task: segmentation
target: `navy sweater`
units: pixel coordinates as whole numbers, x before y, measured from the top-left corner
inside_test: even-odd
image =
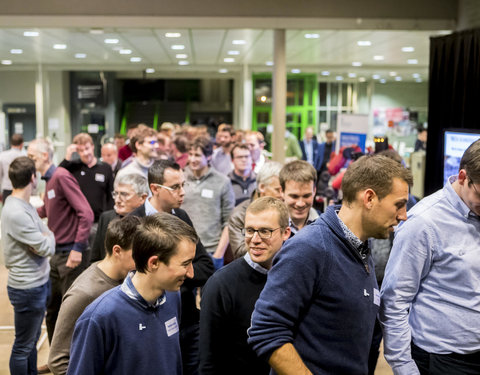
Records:
[[[166,292],[166,302],[155,308],[151,307],[147,308],[138,301],[127,296],[119,286],[106,292],[87,307],[76,323],[71,348],[71,355],[67,375],[88,375],[103,374],[122,375],[141,374],[182,375],[182,367],[179,338],[180,295],[175,292]]]
[[[379,300],[376,280],[371,256],[364,262],[345,237],[334,207],[330,207],[325,214],[287,241],[275,259],[266,284],[255,306],[248,341],[257,353],[267,360],[275,350],[287,343],[293,344],[307,367],[315,374],[366,374],[369,352]]]

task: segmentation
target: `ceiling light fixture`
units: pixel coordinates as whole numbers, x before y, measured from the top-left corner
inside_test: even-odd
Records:
[[[148,74],[150,74],[155,72],[155,69],[151,68],[148,68],[144,71]]]
[[[408,46],[407,47],[403,47],[401,48],[402,52],[413,52],[415,51],[414,47]]]
[[[64,50],[68,47],[64,44],[54,44],[53,47],[54,49],[59,50]]]
[[[226,74],[224,73],[228,73],[228,70],[226,69],[219,69],[219,73]]]
[[[101,28],[91,28],[89,32],[92,34],[94,34],[99,35],[104,34],[104,30]]]
[[[132,51],[129,49],[120,49],[119,52],[120,54],[125,55],[132,54]]]
[[[4,65],[12,65],[12,60],[1,60],[1,64]]]
[[[176,54],[176,58],[181,59],[185,59],[189,56],[186,54]]]
[[[87,57],[88,56],[84,53],[76,53],[75,56],[75,58],[79,59],[83,59]]]
[[[380,79],[380,81],[379,82],[383,84],[387,83],[386,82],[386,80],[384,79]]]
[[[274,64],[274,62],[272,61],[268,61],[264,64],[268,66],[273,66]]]
[[[328,71],[322,71],[321,74],[323,76],[329,76],[330,74],[330,72]]]
[[[352,66],[358,67],[362,66],[362,63],[357,61],[356,62],[352,62]]]
[[[170,38],[177,38],[181,37],[181,33],[175,32],[167,32],[166,34],[165,32],[165,37]]]
[[[372,75],[372,78],[376,80],[379,79],[380,79],[380,75],[376,74]]]
[[[223,58],[224,62],[228,63],[232,63],[236,60],[233,58],[224,58],[224,60]]]
[[[114,38],[108,38],[104,40],[104,43],[107,44],[118,44],[119,42],[119,40]]]
[[[189,62],[185,60],[182,60],[178,62],[178,64],[183,66],[188,65],[189,65]]]
[[[418,64],[418,60],[416,59],[408,59],[407,62],[409,64]]]
[[[416,73],[413,73],[412,76],[414,78],[420,78],[420,74]]]
[[[416,81],[414,82],[421,83],[422,81],[422,79],[418,78],[414,80]]]
[[[240,53],[240,51],[235,50],[231,50],[226,53],[229,55],[239,55]]]
[[[302,73],[301,72],[301,70],[299,69],[291,69],[291,73],[296,74]]]
[[[397,72],[392,71],[388,73],[390,74],[389,75],[392,77],[396,76],[397,74]]]
[[[363,41],[358,41],[357,44],[359,46],[371,46],[372,42],[371,44],[371,41],[367,41],[365,40]]]
[[[11,49],[10,52],[12,54],[22,54],[23,52],[23,50],[21,49]]]
[[[303,36],[307,39],[317,39],[319,38],[319,34],[315,33],[308,33]]]
[[[365,82],[366,80],[366,78],[364,77],[359,77],[359,82]]]
[[[336,80],[338,81],[342,81],[344,79],[343,76],[336,76]]]
[[[396,78],[395,76],[395,81],[402,81],[402,77],[398,76]]]
[[[372,58],[377,61],[381,61],[384,60],[384,56],[380,55],[376,55]]]
[[[142,60],[142,58],[140,57],[131,57],[130,60],[132,62],[141,62]]]
[[[244,40],[234,40],[233,39],[232,44],[237,45],[245,45],[246,43],[246,41]]]
[[[356,73],[348,73],[348,76],[351,78],[355,78],[357,76]]]
[[[183,45],[173,45],[172,44],[171,49],[176,50],[184,50],[185,48],[185,46]]]
[[[39,36],[39,32],[35,31],[25,31],[23,34],[24,36],[29,37],[35,37]]]

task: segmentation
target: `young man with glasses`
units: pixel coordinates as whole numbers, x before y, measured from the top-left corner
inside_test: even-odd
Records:
[[[194,275],[192,279],[186,280],[181,289],[182,301],[182,313],[180,341],[181,345],[183,362],[184,375],[197,374],[198,368],[198,346],[199,312],[196,307],[195,296],[196,289],[203,286],[214,270],[212,261],[200,240],[196,247],[195,257],[193,263]],[[184,187],[185,181],[183,172],[178,164],[169,160],[157,160],[148,170],[148,181],[152,196],[146,200],[144,204],[134,210],[131,214],[142,217],[152,215],[158,212],[164,212],[176,216],[193,227],[192,222],[186,212],[179,208],[183,202],[185,193]]]
[[[252,169],[252,158],[249,147],[248,145],[238,143],[233,146],[231,152],[231,156],[234,168],[228,175],[231,181],[235,197],[235,206],[250,198],[256,187],[256,176]]]
[[[250,204],[246,211],[244,233],[247,252],[244,257],[238,259],[215,273],[209,280],[203,290],[201,305],[200,338],[200,371],[201,375],[218,374],[242,374],[256,375],[269,374],[270,369],[267,363],[256,356],[254,351],[247,345],[247,332],[255,303],[267,280],[267,273],[271,267],[273,258],[280,249],[283,243],[290,235],[290,229],[288,225],[288,211],[285,205],[281,200],[271,197],[262,197]]]
[[[475,141],[465,152],[461,160],[458,175],[450,177],[444,188],[423,199],[408,212],[409,219],[397,230],[382,286],[382,303],[380,311],[380,318],[384,331],[385,356],[395,374],[450,374],[480,374],[480,300],[479,287],[480,261],[480,141]]]

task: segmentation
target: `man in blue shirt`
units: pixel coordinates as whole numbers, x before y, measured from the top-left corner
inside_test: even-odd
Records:
[[[396,235],[382,286],[382,303],[380,311],[380,318],[384,331],[385,356],[395,374],[443,374],[480,374],[480,296],[479,291],[480,255],[480,141],[476,141],[465,152],[461,160],[458,175],[450,177],[444,188],[420,201],[408,213],[409,220],[400,227]]]
[[[179,340],[180,308],[180,288],[186,278],[192,278],[194,274],[192,263],[198,238],[193,228],[182,220],[168,213],[159,213],[144,218],[133,237],[132,254],[137,271],[129,273],[122,285],[105,293],[87,307],[76,323],[71,348],[71,356],[67,374],[82,374],[86,375],[105,374],[163,374],[182,375],[182,363]]]

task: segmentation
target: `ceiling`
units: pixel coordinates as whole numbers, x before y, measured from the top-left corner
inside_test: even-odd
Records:
[[[273,52],[273,30],[253,29],[180,29],[134,28],[97,29],[81,28],[40,28],[36,29],[4,28],[0,30],[0,70],[33,70],[40,64],[47,70],[87,70],[144,71],[148,69],[152,77],[179,73],[227,75],[237,74],[246,67],[252,72],[269,72],[272,68]],[[288,71],[324,74],[326,79],[365,80],[379,79],[383,82],[428,80],[429,38],[450,33],[446,31],[313,30],[286,30],[286,58]],[[25,36],[24,32],[37,32],[38,36]],[[371,42],[364,46],[359,45],[358,41]],[[60,44],[65,46],[58,50],[53,47]],[[168,37],[166,33],[174,33],[174,37]],[[105,43],[109,39],[118,43]],[[407,51],[401,50],[409,46]]]

